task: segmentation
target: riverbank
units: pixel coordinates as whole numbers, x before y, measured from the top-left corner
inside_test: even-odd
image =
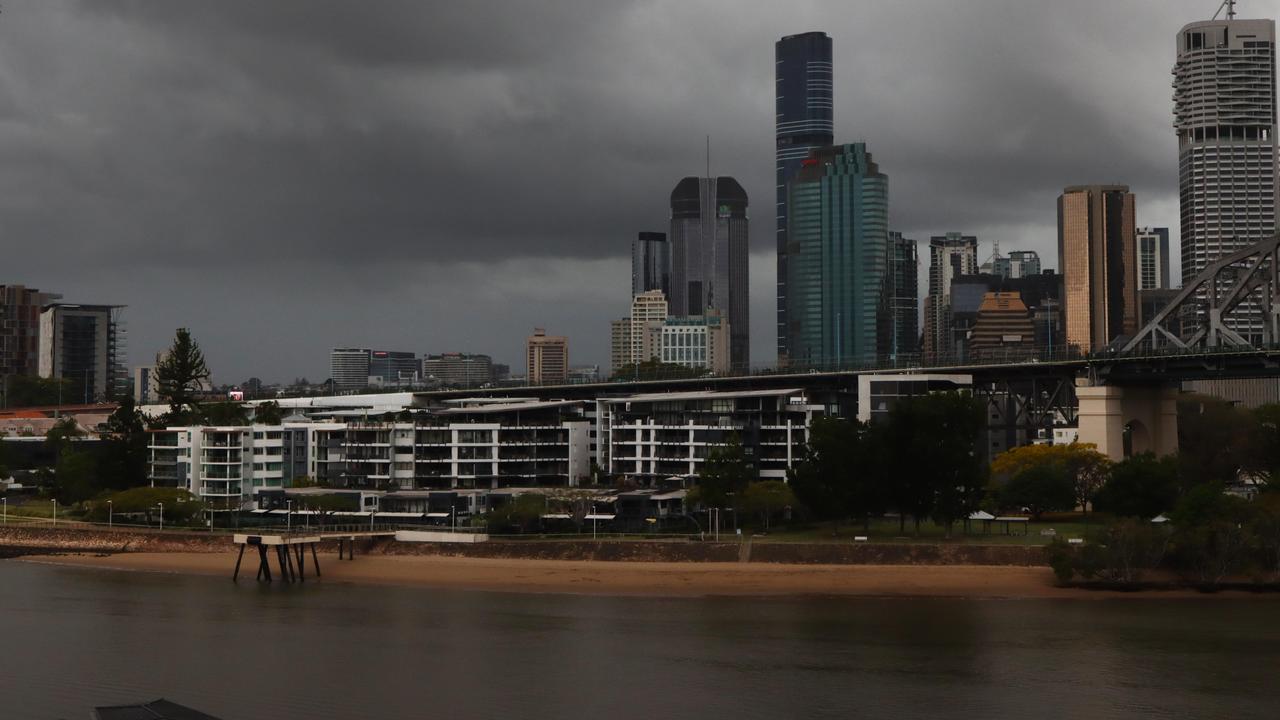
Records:
[[[1168,590],[1137,593],[1094,591],[1057,587],[1050,569],[1037,567],[876,565],[872,566],[804,565],[705,562],[701,563],[578,561],[482,558],[430,555],[358,555],[354,561],[339,561],[334,553],[321,553],[322,582],[510,592],[666,597],[728,596],[801,596],[1003,598],[1175,598],[1206,597],[1192,590]],[[31,555],[16,561],[124,571],[203,575],[230,578],[236,554],[226,553],[133,553],[110,555]],[[1249,593],[1226,592],[1213,597],[1257,597]],[[252,583],[253,567],[246,560],[250,579],[240,581]]]

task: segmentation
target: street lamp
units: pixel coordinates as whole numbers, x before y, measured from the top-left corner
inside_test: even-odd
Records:
[[[163,531],[163,503],[158,501],[159,513],[159,529]]]
[[[287,529],[291,531],[291,517],[292,499],[286,500],[287,506]]]
[[[52,509],[52,524],[56,527],[56,515],[57,503],[56,499],[51,499]]]
[[[113,522],[113,502],[110,500],[107,501],[109,512],[109,530],[112,526]]]
[[[3,524],[7,525],[7,495],[3,499]]]

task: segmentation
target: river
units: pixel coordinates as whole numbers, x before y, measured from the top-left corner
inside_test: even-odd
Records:
[[[233,584],[226,579],[80,569],[0,561],[0,718],[85,718],[91,706],[165,697],[229,720],[300,718],[813,718],[1193,718],[1275,718],[1280,701],[1280,603],[1266,599],[1130,599],[1034,600],[742,598],[666,599],[490,593],[312,583],[301,586]]]

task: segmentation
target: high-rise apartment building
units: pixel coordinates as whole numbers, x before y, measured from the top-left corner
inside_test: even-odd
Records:
[[[85,403],[105,401],[115,398],[127,383],[128,373],[124,361],[124,329],[120,317],[124,306],[110,305],[83,305],[55,303],[46,306],[40,314],[39,371],[40,377],[65,379],[74,396],[65,400]]]
[[[919,350],[919,315],[918,246],[914,239],[906,238],[899,232],[890,231],[889,300],[891,319],[889,342],[889,355],[893,358],[918,354]]]
[[[930,239],[929,289],[924,302],[924,326],[922,351],[929,361],[942,361],[953,357],[955,348],[952,335],[951,298],[951,284],[956,277],[974,274],[978,269],[977,236],[968,236],[958,232],[949,232],[942,236],[935,236]]]
[[[563,384],[567,382],[569,366],[568,338],[563,336],[548,336],[543,328],[535,328],[533,335],[529,336],[526,341],[526,354],[527,382],[532,385],[551,384]]]
[[[8,386],[4,379],[9,376],[33,376],[39,373],[39,360],[40,315],[44,307],[60,298],[59,294],[47,293],[20,285],[0,285],[0,397],[8,390]],[[1,397],[0,404],[7,406],[7,398]]]
[[[888,178],[879,169],[863,143],[825,147],[814,151],[789,183],[788,258],[788,312],[789,364],[807,367],[838,367],[845,364],[873,362],[885,349],[889,283]]]
[[[671,263],[670,244],[665,233],[655,232],[640,232],[632,244],[632,288],[631,293],[633,297],[652,290],[660,290],[665,296],[670,294],[670,275]]]
[[[672,257],[670,314],[680,316],[705,315],[708,309],[719,310],[727,320],[731,329],[730,351],[732,368],[743,371],[749,367],[748,232],[748,194],[734,178],[722,176],[715,178],[686,177],[679,182],[671,194],[670,248]]]
[[[627,365],[645,362],[659,355],[659,336],[661,324],[668,316],[668,301],[660,289],[634,295],[629,317],[614,321],[611,325],[611,370],[615,373]]]
[[[1136,252],[1138,267],[1139,290],[1166,289],[1172,287],[1171,282],[1169,240],[1169,228],[1157,227],[1142,227],[1136,229],[1135,236],[1137,245]]]
[[[1058,240],[1059,264],[1063,277],[1063,313],[1067,345],[1083,353],[1100,350],[1122,335],[1132,335],[1137,331],[1139,314],[1135,230],[1134,195],[1123,185],[1068,186],[1058,200]]]
[[[1227,19],[1191,23],[1180,30],[1176,40],[1177,56],[1174,71],[1173,115],[1179,150],[1182,277],[1185,285],[1216,259],[1272,236],[1276,229],[1276,114],[1275,29],[1274,20],[1236,20],[1230,11]],[[1261,321],[1242,320],[1228,325],[1246,337],[1261,338]]]
[[[422,357],[422,379],[439,382],[443,386],[465,388],[476,387],[490,383],[494,380],[491,357],[486,354],[456,353],[427,354]]]
[[[779,362],[785,363],[788,355],[788,184],[812,150],[834,144],[832,39],[822,32],[808,32],[781,38],[775,45],[776,234],[777,260],[777,349]]]

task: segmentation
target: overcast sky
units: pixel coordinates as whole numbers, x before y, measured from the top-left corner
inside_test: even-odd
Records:
[[[1218,0],[1100,0],[744,2],[556,0],[464,2],[8,0],[0,20],[0,281],[62,292],[68,301],[128,304],[130,365],[147,363],[181,325],[193,328],[218,383],[327,377],[329,348],[359,345],[424,352],[480,351],[520,368],[524,338],[535,325],[569,337],[572,364],[608,364],[608,322],[628,311],[630,241],[639,230],[666,230],[670,190],[681,177],[704,172],[704,135],[712,135],[712,173],[737,176],[751,196],[752,361],[773,360],[773,42],[782,35],[821,29],[834,39],[836,141],[865,141],[890,182],[891,227],[919,240],[951,229],[979,235],[984,257],[995,239],[1003,250],[1034,249],[1056,268],[1055,199],[1065,184],[1126,182],[1136,191],[1138,224],[1177,227],[1177,160],[1169,97],[1175,33],[1182,24],[1212,16]],[[1241,17],[1276,17],[1280,1],[1241,0]]]

